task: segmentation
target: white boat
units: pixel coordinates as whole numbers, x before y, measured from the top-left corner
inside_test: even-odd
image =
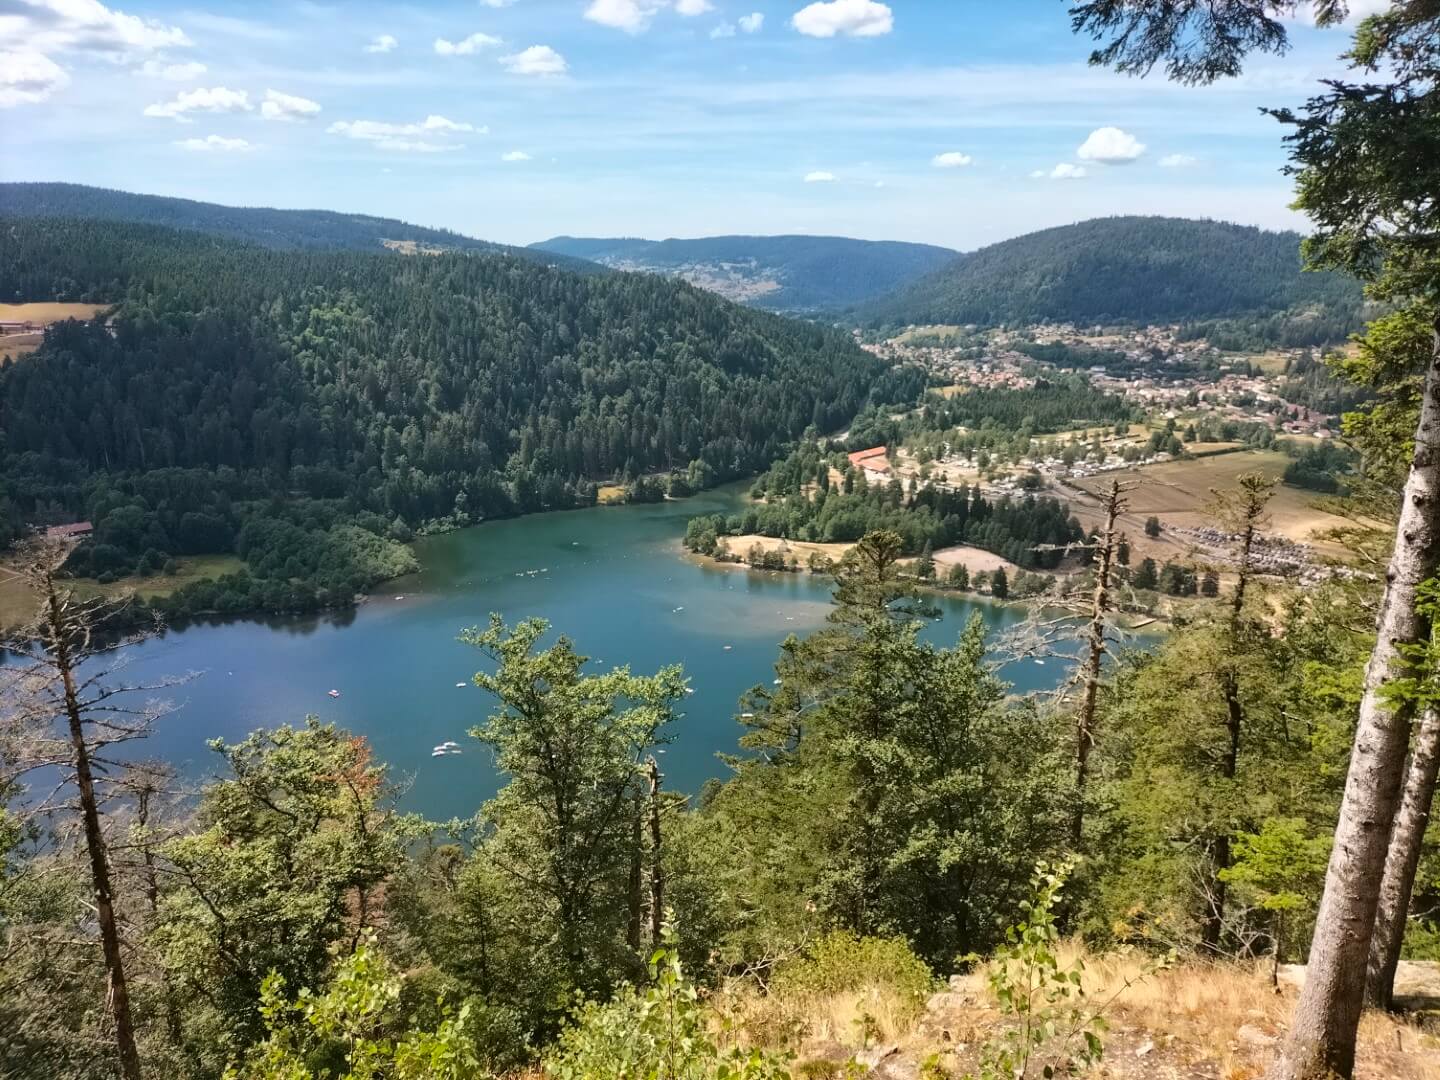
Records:
[[[338,689],[332,689],[328,691],[328,696],[332,698],[338,698],[342,695]]]
[[[463,688],[468,685],[465,681],[460,681],[455,684],[456,688]]]
[[[434,757],[446,756],[446,751],[438,748],[432,751],[431,756]]]
[[[460,745],[454,741],[447,741],[443,743],[442,742],[441,746],[448,749],[453,749],[458,747]]]

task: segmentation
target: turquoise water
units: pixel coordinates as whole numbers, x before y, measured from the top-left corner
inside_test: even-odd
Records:
[[[356,611],[333,617],[232,621],[175,628],[135,649],[126,678],[194,673],[193,680],[168,692],[175,707],[137,752],[169,760],[194,779],[215,774],[219,759],[205,745],[207,738],[237,740],[257,728],[299,721],[310,712],[365,736],[407,788],[403,804],[436,819],[469,815],[495,790],[497,779],[487,751],[465,734],[492,706],[489,696],[468,682],[485,658],[455,639],[462,628],[484,623],[493,610],[511,621],[542,616],[601,666],[625,664],[644,674],[670,663],[682,663],[694,692],[686,697],[662,761],[668,787],[693,792],[708,778],[725,774],[717,753],[735,750],[737,700],[748,687],[772,681],[778,644],[790,633],[802,635],[822,624],[829,609],[829,579],[700,564],[684,555],[679,543],[689,516],[734,508],[742,490],[732,487],[680,502],[535,515],[423,539],[416,545],[423,572],[392,583]],[[1021,609],[941,596],[944,617],[924,630],[930,639],[950,643],[977,610],[996,631],[1023,618]],[[1004,673],[1018,691],[1053,686],[1063,671],[1056,663],[1013,665]],[[431,749],[447,739],[461,743],[463,755],[432,758]]]

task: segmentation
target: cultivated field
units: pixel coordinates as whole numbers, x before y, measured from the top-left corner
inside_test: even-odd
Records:
[[[89,319],[113,306],[106,304],[37,302],[33,303],[0,303],[0,321],[31,321],[45,325],[71,318],[84,320]]]
[[[245,565],[238,557],[231,555],[206,555],[179,558],[176,573],[170,575],[158,574],[148,577],[126,577],[104,587],[90,579],[78,579],[70,583],[77,593],[83,596],[102,594],[117,596],[130,593],[146,598],[167,595],[186,585],[202,580],[216,578],[239,571]],[[15,626],[27,620],[34,604],[34,597],[27,588],[0,565],[0,627]]]
[[[1108,488],[1113,480],[1136,485],[1128,494],[1129,510],[1121,519],[1137,559],[1150,556],[1160,560],[1181,557],[1189,544],[1184,539],[1163,534],[1154,541],[1144,535],[1145,519],[1156,515],[1164,526],[1194,527],[1216,523],[1207,508],[1213,489],[1232,489],[1243,472],[1260,472],[1273,478],[1281,475],[1290,459],[1277,451],[1244,451],[1163,463],[1110,472],[1074,481],[1059,493],[1070,501],[1072,510],[1086,528],[1102,523],[1098,506],[1075,489],[1091,494]],[[1322,497],[1317,493],[1281,484],[1277,486],[1268,508],[1270,522],[1264,531],[1311,544],[1320,554],[1342,555],[1343,548],[1316,535],[1349,523],[1317,505]]]
[[[19,321],[35,323],[44,326],[70,318],[87,320],[111,306],[81,303],[37,303],[0,303],[0,321]],[[43,332],[0,336],[0,367],[7,362],[16,360],[36,350],[43,341]]]

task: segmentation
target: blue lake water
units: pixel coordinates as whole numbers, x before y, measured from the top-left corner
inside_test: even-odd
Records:
[[[735,750],[737,701],[746,689],[771,682],[779,642],[821,626],[828,612],[831,583],[827,578],[704,565],[683,555],[679,542],[689,517],[738,506],[742,490],[733,486],[679,502],[535,515],[423,539],[416,544],[423,572],[395,582],[352,613],[330,617],[232,621],[175,628],[135,648],[126,679],[195,673],[193,680],[168,692],[175,707],[138,751],[169,760],[193,779],[215,774],[219,760],[205,745],[213,737],[236,741],[254,729],[299,721],[311,713],[367,737],[398,780],[410,784],[403,804],[436,819],[470,815],[497,787],[489,752],[465,734],[491,709],[492,698],[468,682],[485,658],[455,638],[496,611],[512,622],[540,615],[601,667],[624,664],[643,674],[680,662],[692,686],[662,761],[668,787],[693,792],[707,779],[726,772],[716,753]],[[949,643],[975,611],[996,631],[1024,618],[1021,609],[943,595],[936,602],[945,615],[923,631],[932,640]],[[1054,660],[1048,666],[1012,665],[1003,673],[1018,692],[1054,686],[1064,671]],[[433,758],[430,750],[447,739],[461,743],[463,755]]]

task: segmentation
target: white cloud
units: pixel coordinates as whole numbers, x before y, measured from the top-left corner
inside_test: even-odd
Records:
[[[507,7],[513,4],[516,0],[479,0],[482,5],[493,9],[497,9]]]
[[[1034,171],[1030,174],[1031,178],[1040,179],[1068,180],[1085,178],[1088,174],[1086,169],[1082,166],[1078,166],[1067,162],[1058,163],[1053,169],[1047,171],[1042,169]]]
[[[1117,128],[1108,126],[1097,129],[1091,133],[1077,151],[1077,156],[1082,160],[1106,164],[1126,164],[1137,160],[1147,148],[1132,135]]]
[[[261,114],[267,120],[291,121],[304,119],[321,112],[321,106],[316,102],[305,98],[287,94],[267,88],[264,100],[261,104]]]
[[[463,149],[465,144],[446,140],[448,136],[464,133],[488,135],[488,127],[477,127],[467,122],[457,122],[433,113],[422,122],[401,124],[373,120],[336,121],[326,129],[327,133],[342,136],[371,144],[379,149],[392,152],[433,153],[451,152]]]
[[[488,127],[477,128],[469,123],[452,121],[445,117],[431,114],[421,123],[399,124],[373,120],[335,121],[326,129],[327,133],[364,141],[374,141],[432,134],[442,135],[460,133],[488,134]]]
[[[1168,168],[1186,168],[1198,164],[1198,158],[1189,154],[1179,153],[1172,153],[1159,158],[1158,166]]]
[[[69,76],[62,68],[45,55],[31,50],[0,50],[0,109],[41,102],[69,83]]]
[[[138,55],[193,44],[182,29],[113,10],[95,0],[8,0],[0,5],[0,40],[24,41],[27,47],[45,54],[70,51],[105,54],[120,60],[136,59]]]
[[[146,117],[171,118],[181,122],[189,122],[188,113],[197,111],[215,113],[253,110],[247,92],[234,90],[223,87],[203,88],[180,92],[173,101],[148,105],[143,112]]]
[[[389,34],[382,34],[373,38],[370,43],[365,46],[364,51],[368,53],[377,54],[389,53],[397,48],[399,43],[397,38]]]
[[[503,42],[500,38],[481,32],[476,32],[457,42],[453,42],[443,38],[437,38],[434,43],[434,51],[440,55],[471,55],[486,48],[499,46]]]
[[[759,12],[755,12],[738,18],[738,24],[740,29],[747,34],[759,32],[762,28],[765,20],[765,15]]]
[[[584,13],[584,18],[597,24],[635,34],[642,32],[647,29],[652,17],[664,4],[664,0],[592,0]]]
[[[959,151],[952,151],[939,154],[932,158],[932,165],[937,168],[953,169],[970,165],[973,160],[971,156]]]
[[[834,182],[837,178],[833,173],[821,170],[808,172],[803,179],[805,183],[823,183]]]
[[[516,53],[501,57],[501,62],[511,74],[531,76],[545,76],[564,74],[569,66],[563,56],[548,45],[534,45]]]
[[[695,17],[714,10],[713,5],[707,0],[675,0],[675,9],[678,14],[684,17]]]
[[[193,44],[180,28],[110,9],[98,0],[0,0],[0,41],[9,46],[0,48],[0,108],[39,103],[68,84],[71,78],[55,57],[75,53],[101,57],[113,62],[131,64],[148,54]]]
[[[167,63],[161,60],[151,59],[143,63],[138,73],[145,76],[170,81],[190,81],[207,72],[207,66],[199,62]]]
[[[513,150],[501,154],[501,161],[509,163],[530,161],[532,156],[522,150]]]
[[[734,24],[726,22],[716,25],[709,33],[709,37],[713,40],[734,37],[736,33],[736,28]]]
[[[246,152],[254,149],[253,144],[242,138],[228,138],[213,134],[202,138],[192,138],[176,141],[175,145],[184,149],[197,152]]]
[[[412,140],[392,138],[386,138],[375,141],[374,145],[381,150],[395,152],[436,153],[456,151],[463,149],[463,144],[455,143],[436,143],[424,140]]]
[[[829,38],[839,35],[862,37],[885,35],[893,29],[893,14],[890,7],[874,0],[818,0],[794,14],[791,21],[795,29],[804,35],[822,38]]]

